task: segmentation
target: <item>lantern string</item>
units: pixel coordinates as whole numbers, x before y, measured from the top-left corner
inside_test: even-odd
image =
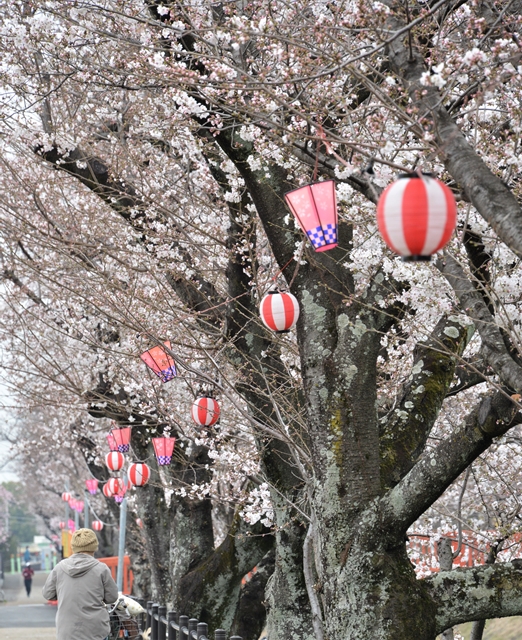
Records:
[[[280,275],[282,275],[283,272],[286,268],[292,261],[294,258],[294,256],[292,256],[284,266],[276,272],[272,279],[275,282]]]

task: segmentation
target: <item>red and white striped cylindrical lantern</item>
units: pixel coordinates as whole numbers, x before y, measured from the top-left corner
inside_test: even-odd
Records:
[[[128,478],[130,483],[135,486],[144,486],[148,481],[150,477],[150,468],[144,463],[133,463],[129,466],[128,473]]]
[[[202,396],[196,399],[192,406],[191,414],[194,422],[200,426],[212,426],[218,421],[220,414],[220,407],[218,403],[214,398]]]
[[[114,496],[114,494],[111,489],[108,482],[106,483],[105,483],[102,489],[102,492],[105,497],[109,498]]]
[[[176,438],[170,437],[157,437],[152,439],[152,441],[155,452],[156,457],[159,465],[166,465],[170,464],[172,457],[173,451],[175,444]]]
[[[64,521],[60,521],[59,524],[59,528],[62,530],[66,528],[66,523]]]
[[[72,496],[71,493],[67,492],[63,492],[61,496],[61,499],[66,502],[68,503]]]
[[[108,490],[111,494],[113,496],[119,493],[123,488],[123,480],[120,478],[110,478],[106,484],[108,488]]]
[[[87,489],[91,495],[95,495],[97,493],[98,487],[98,480],[93,478],[85,480],[85,484]]]
[[[432,254],[442,249],[449,240],[456,226],[457,212],[455,199],[450,189],[442,182],[429,175],[406,174],[386,188],[380,197],[377,207],[377,222],[379,230],[386,244],[394,251],[402,256],[405,261],[429,261]]]
[[[98,520],[94,520],[91,525],[91,528],[95,531],[101,531],[103,528],[103,522],[102,522]]]
[[[299,317],[299,306],[296,298],[290,292],[280,292],[276,290],[269,292],[262,300],[260,306],[260,313],[263,323],[270,329],[278,333],[285,333],[295,326]]]
[[[118,471],[122,469],[124,465],[125,461],[123,454],[118,451],[112,451],[107,453],[105,457],[106,466],[112,471]]]

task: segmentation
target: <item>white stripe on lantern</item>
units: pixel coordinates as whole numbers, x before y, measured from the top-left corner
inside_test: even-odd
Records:
[[[434,253],[442,240],[448,215],[446,199],[442,185],[435,179],[428,177],[424,177],[423,180],[427,194],[428,212],[428,219],[426,239],[422,250],[421,255],[430,255]]]
[[[275,326],[278,331],[286,330],[286,315],[283,300],[283,295],[274,294],[270,296],[272,314]]]
[[[386,195],[384,206],[383,215],[386,231],[390,241],[391,247],[395,252],[405,256],[411,255],[411,252],[406,243],[403,230],[402,210],[404,191],[409,183],[409,179],[400,179],[392,185]]]

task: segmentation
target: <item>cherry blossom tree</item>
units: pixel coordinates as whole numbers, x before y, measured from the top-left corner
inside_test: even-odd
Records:
[[[57,412],[55,435],[80,447],[91,470],[100,468],[101,443],[110,421],[133,428],[133,455],[152,460],[150,436],[168,433],[178,437],[175,460],[169,469],[154,468],[150,485],[135,492],[133,508],[142,520],[154,596],[242,635],[259,630],[266,601],[268,637],[429,639],[461,622],[522,614],[522,571],[513,546],[519,526],[521,387],[520,323],[522,230],[518,170],[520,163],[521,6],[519,2],[284,2],[176,3],[151,0],[57,1],[12,2],[3,19],[1,206],[4,370],[25,411]],[[432,171],[448,184],[458,200],[459,227],[445,251],[430,264],[403,263],[385,247],[376,230],[374,204],[398,172]],[[339,205],[339,247],[315,254],[284,205],[284,194],[300,184],[335,178]],[[470,531],[490,550],[487,564],[454,570],[451,549],[437,574],[413,563],[407,552],[408,535],[448,533],[452,526]],[[259,321],[258,301],[274,285],[287,286],[300,302],[300,317],[294,334],[275,335]],[[180,376],[166,385],[146,375],[138,353],[169,339]],[[209,390],[219,395],[223,418],[217,427],[202,430],[188,422],[193,398]],[[242,588],[242,577],[257,565],[257,577]]]

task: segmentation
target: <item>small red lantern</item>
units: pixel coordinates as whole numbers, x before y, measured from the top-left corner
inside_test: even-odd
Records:
[[[117,494],[122,490],[123,486],[123,482],[121,478],[110,478],[106,484],[108,488],[108,492],[113,496]]]
[[[160,344],[142,353],[140,357],[151,370],[164,382],[166,382],[173,379],[177,374],[175,363],[173,359]],[[167,349],[171,350],[171,344],[169,340],[163,343]]]
[[[103,522],[102,522],[98,520],[94,520],[92,523],[91,528],[95,531],[101,531],[103,528]]]
[[[122,469],[124,465],[125,461],[123,454],[118,451],[113,451],[106,454],[105,459],[106,465],[109,470],[116,472]]]
[[[147,464],[141,463],[133,463],[129,466],[128,475],[129,481],[132,485],[137,486],[144,486],[148,481],[150,477],[150,469]]]
[[[212,426],[218,421],[220,414],[220,407],[218,403],[214,398],[208,397],[198,397],[192,406],[191,414],[194,422],[200,426]]]
[[[80,500],[78,500],[76,501],[75,510],[80,513],[83,511],[84,507],[84,501]]]
[[[172,457],[173,451],[175,444],[176,438],[172,437],[157,437],[151,439],[154,447],[156,457],[159,465],[166,465],[170,464]]]
[[[110,451],[118,451],[118,445],[111,431],[106,437],[107,437],[107,439]]]
[[[299,306],[296,298],[290,292],[281,292],[275,290],[269,292],[262,300],[260,306],[260,313],[263,323],[270,329],[278,333],[285,333],[295,326],[299,317]]]
[[[123,428],[113,428],[111,433],[117,445],[117,448],[120,453],[127,453],[130,447],[131,427],[125,427]]]
[[[60,521],[59,524],[59,528],[62,530],[66,528],[66,523],[64,521]]]
[[[98,487],[98,480],[93,478],[85,480],[85,484],[87,489],[91,495],[95,495],[97,493]]]
[[[398,180],[387,187],[381,195],[377,207],[377,222],[379,230],[386,244],[394,251],[402,256],[405,261],[429,261],[432,254],[442,249],[449,240],[456,226],[457,212],[455,199],[451,191],[445,184],[428,174],[404,174]]]
[[[113,497],[114,494],[111,489],[108,482],[103,486],[102,491],[103,495],[108,498]]]
[[[64,501],[68,503],[72,496],[71,493],[67,492],[63,492],[65,493],[62,493],[61,498]]]
[[[337,230],[338,224],[335,182],[330,180],[301,187],[285,194],[285,201],[294,215],[303,231],[307,234],[316,252],[325,251],[337,247]]]
[[[136,523],[139,528],[143,528],[143,522],[141,518],[137,518],[136,521]]]

